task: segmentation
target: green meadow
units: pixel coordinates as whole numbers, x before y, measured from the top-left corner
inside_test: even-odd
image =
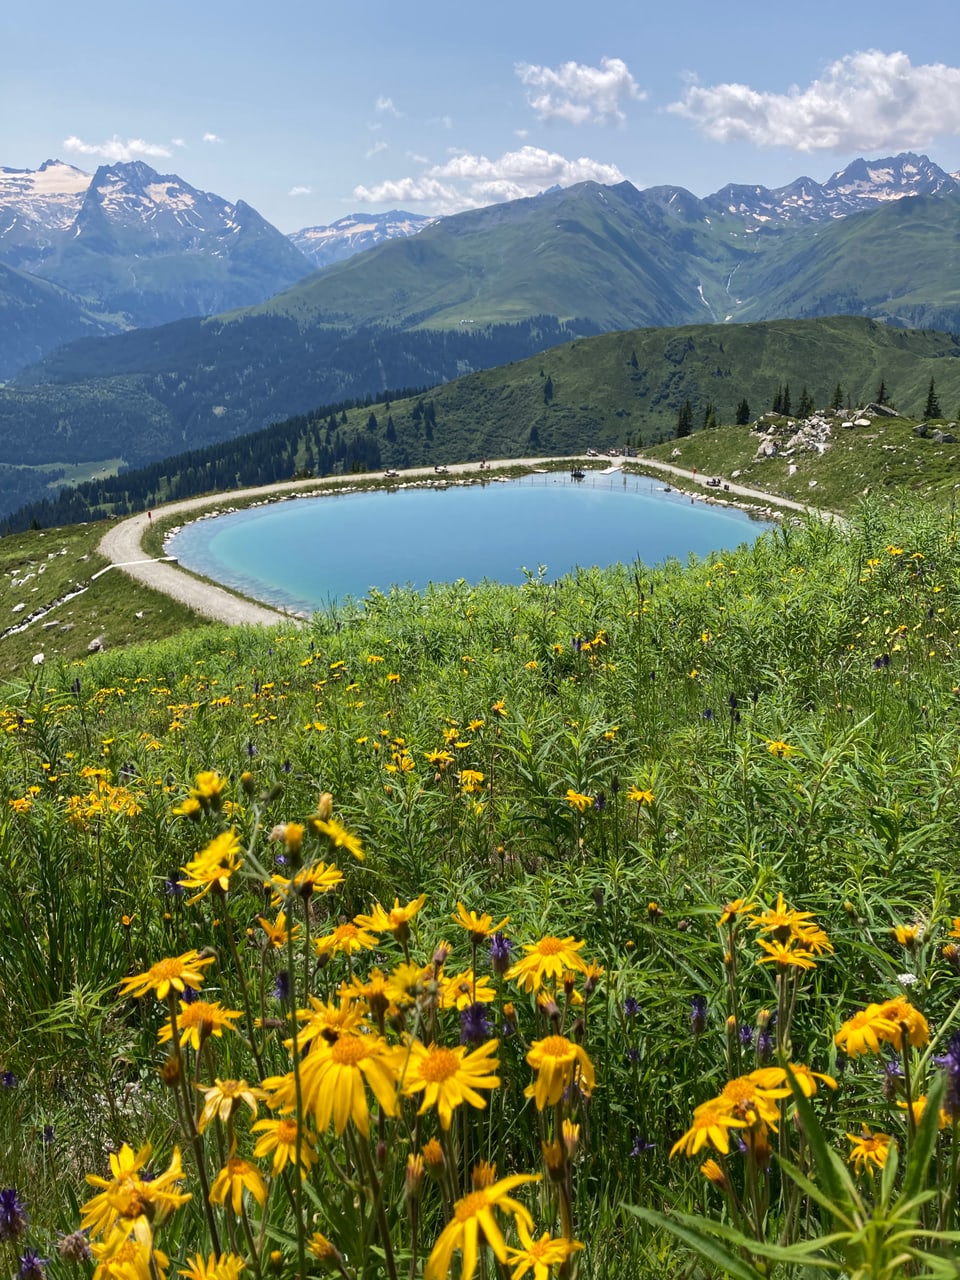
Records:
[[[960,546],[952,513],[940,506],[865,500],[840,524],[789,521],[748,548],[694,562],[585,571],[566,579],[378,593],[318,616],[302,629],[234,630],[161,621],[149,642],[17,663],[0,705],[0,1252],[8,1275],[48,1258],[52,1277],[421,1277],[865,1276],[955,1275],[960,1104],[960,881],[955,850],[960,808]],[[48,534],[50,573],[72,582],[90,530]]]

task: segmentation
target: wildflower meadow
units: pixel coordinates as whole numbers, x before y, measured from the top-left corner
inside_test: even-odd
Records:
[[[0,1275],[115,1280],[250,1280],[327,1274],[352,1280],[850,1275],[864,1277],[957,1276],[960,1078],[960,544],[951,512],[867,504],[847,523],[784,524],[748,547],[685,563],[584,571],[556,582],[533,570],[522,587],[456,584],[369,596],[277,631],[209,629],[56,668],[43,662],[0,696]]]

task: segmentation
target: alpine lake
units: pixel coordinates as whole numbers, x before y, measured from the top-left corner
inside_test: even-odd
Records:
[[[649,567],[667,560],[709,555],[754,540],[772,525],[733,506],[714,505],[672,490],[667,481],[615,471],[587,473],[579,480],[564,472],[535,473],[519,479],[460,484],[453,478],[375,491],[338,493],[281,501],[196,520],[172,534],[165,549],[185,567],[259,600],[298,613],[311,613],[351,598],[360,599],[372,589],[387,592],[394,584],[422,590],[430,584],[450,581],[519,583],[542,572],[553,579],[581,568],[639,561]]]

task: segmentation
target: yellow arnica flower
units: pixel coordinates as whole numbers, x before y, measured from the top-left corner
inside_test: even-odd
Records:
[[[462,902],[458,901],[456,913],[452,916],[452,920],[466,930],[473,945],[477,946],[493,934],[501,931],[509,921],[510,917],[505,917],[497,924],[493,924],[493,917],[486,913],[479,917],[474,911],[468,911]]]
[[[730,1145],[729,1132],[731,1128],[741,1129],[747,1127],[747,1121],[735,1115],[729,1101],[714,1099],[695,1108],[691,1127],[673,1146],[670,1153],[670,1159],[680,1151],[689,1156],[695,1155],[709,1142],[720,1154],[728,1154]]]
[[[500,1078],[494,1074],[500,1061],[494,1056],[499,1042],[492,1040],[470,1053],[463,1045],[452,1049],[436,1044],[425,1046],[419,1041],[411,1041],[408,1047],[409,1057],[405,1064],[400,1061],[404,1051],[397,1050],[397,1060],[403,1071],[403,1093],[408,1096],[423,1091],[420,1115],[436,1105],[442,1128],[449,1130],[454,1109],[465,1102],[477,1108],[485,1108],[486,1100],[476,1091],[494,1089],[500,1085]]]
[[[520,1280],[530,1272],[534,1280],[550,1280],[553,1269],[565,1263],[572,1254],[585,1248],[582,1243],[562,1237],[552,1238],[547,1232],[535,1241],[524,1222],[518,1218],[517,1229],[522,1248],[508,1247],[508,1265],[512,1266],[511,1280]]]
[[[929,1027],[925,1016],[904,997],[900,996],[883,1002],[881,1009],[885,1017],[889,1018],[896,1026],[896,1031],[890,1042],[898,1052],[902,1050],[902,1028],[906,1027],[906,1033],[909,1044],[914,1047],[921,1047],[929,1042]]]
[[[472,1004],[492,1003],[496,997],[496,992],[487,976],[476,977],[471,968],[448,979],[444,977],[439,1002],[439,1008],[454,1008],[461,1010]]]
[[[891,931],[894,937],[899,944],[909,949],[916,947],[923,937],[923,925],[901,925],[894,925]]]
[[[272,901],[274,907],[279,906],[282,899],[292,894],[308,900],[314,892],[330,892],[344,882],[343,873],[335,866],[327,864],[321,861],[300,869],[292,880],[278,875],[271,876],[270,884],[275,891]]]
[[[324,819],[318,818],[312,818],[311,824],[316,832],[326,837],[336,849],[344,849],[358,860],[363,862],[365,855],[358,836],[351,833],[333,818]]]
[[[798,1088],[806,1098],[813,1096],[818,1090],[817,1080],[821,1082],[831,1089],[837,1089],[837,1081],[828,1074],[815,1072],[804,1065],[797,1063],[789,1063],[789,1069]],[[789,1083],[788,1072],[776,1067],[764,1070],[781,1072],[785,1083]]]
[[[927,1105],[927,1095],[922,1095],[912,1100],[909,1108],[912,1114],[913,1124],[918,1126]],[[941,1130],[951,1123],[951,1117],[947,1111],[941,1108],[939,1112],[938,1123],[938,1129]],[[908,1103],[897,1101],[897,1107],[902,1110],[908,1110]]]
[[[809,951],[793,942],[787,944],[777,941],[771,943],[763,939],[758,939],[758,944],[766,953],[757,960],[757,965],[768,964],[774,964],[780,969],[794,968],[803,969],[811,969],[815,967],[815,961]]]
[[[323,1264],[327,1264],[335,1269],[339,1265],[342,1269],[342,1257],[334,1245],[320,1232],[316,1231],[307,1242],[307,1250]]]
[[[210,844],[182,869],[188,878],[177,882],[185,888],[196,888],[201,891],[188,900],[188,906],[203,897],[215,887],[226,893],[232,875],[242,864],[240,843],[235,830],[231,829],[217,836]]]
[[[238,1255],[231,1253],[223,1253],[218,1256],[212,1252],[206,1260],[198,1253],[185,1269],[180,1269],[178,1274],[189,1280],[236,1280],[240,1272],[246,1265],[245,1260]]]
[[[747,903],[743,898],[737,898],[725,904],[722,909],[718,922],[718,927],[723,927],[728,924],[736,922],[740,916],[753,909],[754,903]]]
[[[592,796],[582,793],[576,791],[571,788],[567,790],[566,797],[565,797],[568,804],[582,814],[592,807],[594,802]]]
[[[288,1163],[297,1164],[297,1121],[291,1117],[260,1120],[252,1126],[253,1132],[262,1131],[263,1136],[258,1139],[254,1151],[256,1158],[272,1154],[272,1176],[279,1176]],[[317,1157],[313,1149],[317,1138],[303,1126],[301,1133],[299,1165],[302,1179],[306,1177]]]
[[[176,957],[168,958],[157,962],[146,972],[123,980],[118,991],[121,996],[142,996],[153,989],[160,1001],[165,1000],[172,989],[182,993],[188,985],[196,991],[203,983],[203,968],[213,962],[214,956],[202,956],[194,949]]]
[[[156,1280],[157,1275],[163,1280],[170,1262],[169,1257],[147,1239],[132,1235],[123,1227],[117,1227],[103,1241],[91,1243],[91,1252],[97,1264],[94,1273],[95,1280]]]
[[[300,1064],[303,1104],[312,1111],[319,1129],[323,1132],[333,1123],[337,1135],[341,1134],[350,1119],[365,1138],[369,1136],[369,1113],[364,1084],[369,1085],[385,1114],[392,1116],[396,1110],[396,1088],[399,1071],[383,1037],[373,1034],[359,1035],[347,1033],[340,1036],[332,1044],[319,1038]]]
[[[399,898],[395,898],[394,906],[388,911],[383,908],[380,903],[376,903],[370,915],[358,915],[354,917],[354,923],[361,927],[378,932],[390,932],[401,938],[409,936],[409,922],[425,904],[427,895],[423,893],[404,906],[400,905]]]
[[[226,783],[216,771],[203,771],[196,776],[195,783],[190,792],[190,797],[201,805],[204,810],[218,810],[221,806]]]
[[[784,1072],[778,1068],[757,1070],[729,1081],[720,1094],[719,1100],[731,1106],[734,1114],[752,1124],[760,1121],[775,1129],[779,1120],[779,1099],[790,1095],[791,1090],[784,1082]]]
[[[364,1009],[355,1003],[357,996],[366,994],[360,980],[355,978],[352,986],[345,984],[341,987],[341,1003],[323,1002],[312,996],[308,996],[311,1008],[297,1011],[297,1018],[304,1024],[298,1035],[298,1043],[301,1050],[312,1040],[319,1036],[330,1039],[329,1032],[337,1036],[345,1032],[357,1031],[364,1019]],[[292,1038],[284,1042],[286,1047],[293,1049]]]
[[[198,1129],[202,1132],[217,1116],[223,1124],[227,1124],[234,1112],[242,1104],[247,1106],[256,1117],[258,1109],[258,1100],[263,1100],[266,1096],[264,1090],[258,1087],[252,1087],[243,1079],[236,1080],[215,1078],[215,1085],[208,1087],[196,1086],[204,1095],[204,1106],[198,1121]]]
[[[245,1159],[232,1154],[225,1165],[219,1172],[210,1189],[209,1198],[212,1204],[226,1204],[229,1197],[230,1205],[235,1215],[241,1215],[244,1189],[249,1191],[261,1208],[267,1199],[268,1189],[258,1168]]]
[[[781,891],[774,907],[750,918],[751,922],[761,933],[769,934],[777,941],[785,943],[794,935],[798,926],[812,918],[813,913],[796,911],[787,907]]]
[[[585,946],[585,941],[575,942],[572,936],[562,939],[548,935],[536,943],[524,946],[525,955],[510,968],[505,975],[508,980],[516,980],[522,989],[531,992],[538,990],[548,978],[562,981],[564,970],[573,970],[585,974],[587,966],[577,953]]]
[[[180,1001],[180,1012],[177,1017],[177,1029],[180,1034],[179,1043],[182,1048],[189,1044],[198,1052],[203,1041],[211,1035],[222,1037],[224,1027],[235,1032],[234,1021],[242,1016],[242,1011],[224,1009],[217,1003],[209,1003],[199,998],[189,1003]],[[173,1021],[171,1017],[158,1031],[158,1043],[165,1043],[173,1038]]]
[[[575,1083],[588,1097],[595,1089],[595,1075],[593,1066],[587,1054],[581,1046],[561,1035],[551,1035],[541,1040],[534,1041],[526,1059],[528,1063],[537,1073],[536,1081],[525,1089],[525,1096],[534,1098],[537,1109],[541,1111],[559,1102],[567,1088]]]
[[[868,1052],[879,1052],[881,1043],[891,1043],[899,1052],[902,1047],[902,1027],[906,1026],[908,1042],[915,1047],[920,1047],[929,1041],[929,1027],[923,1014],[901,996],[880,1004],[872,1003],[845,1022],[835,1036],[835,1042],[844,1048],[847,1054],[852,1057]]]
[[[627,798],[637,804],[648,807],[653,805],[655,798],[653,790],[641,788],[632,784],[627,793]]]
[[[847,1133],[847,1137],[853,1145],[847,1162],[852,1164],[857,1172],[867,1171],[872,1173],[872,1166],[882,1169],[886,1163],[891,1141],[890,1135],[879,1132],[873,1133],[867,1126],[863,1126],[862,1134],[858,1135]]]
[[[709,1182],[723,1189],[729,1187],[729,1181],[725,1173],[719,1164],[710,1157],[700,1167],[700,1171]]]
[[[103,1190],[81,1206],[81,1227],[95,1237],[109,1234],[120,1223],[128,1234],[131,1229],[137,1232],[138,1237],[148,1241],[152,1238],[150,1222],[161,1223],[174,1210],[191,1199],[191,1194],[178,1191],[177,1186],[184,1178],[179,1149],[175,1147],[168,1170],[150,1179],[143,1179],[140,1174],[150,1159],[152,1148],[148,1142],[136,1152],[125,1142],[119,1152],[109,1155],[112,1178],[107,1179],[91,1174],[86,1175],[86,1182]]]
[[[462,1253],[460,1280],[471,1280],[476,1273],[481,1242],[488,1244],[501,1264],[507,1262],[507,1247],[493,1210],[497,1208],[512,1213],[518,1225],[521,1221],[529,1231],[532,1227],[532,1217],[525,1207],[508,1194],[519,1186],[540,1180],[540,1175],[510,1175],[485,1188],[473,1191],[454,1203],[452,1219],[442,1231],[429,1257],[424,1272],[424,1280],[443,1280],[450,1275],[454,1250]]]
[[[314,947],[319,956],[341,953],[349,956],[360,950],[370,950],[378,945],[378,936],[352,922],[346,922],[339,925],[329,934],[315,940]]]
[[[267,945],[276,949],[282,949],[286,947],[288,937],[294,941],[298,939],[302,928],[299,923],[294,925],[292,929],[288,931],[287,926],[287,917],[285,911],[280,911],[275,922],[271,923],[266,917],[258,917],[258,922],[267,935]]]

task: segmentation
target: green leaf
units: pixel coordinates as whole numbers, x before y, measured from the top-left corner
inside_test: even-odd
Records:
[[[946,1084],[944,1073],[939,1072],[928,1091],[926,1104],[909,1151],[902,1193],[903,1198],[910,1199],[919,1194],[925,1182],[928,1168],[936,1143],[939,1126],[939,1115]]]
[[[813,1109],[797,1083],[795,1076],[788,1063],[786,1069],[798,1116],[809,1145],[819,1180],[829,1200],[831,1207],[843,1221],[848,1221],[854,1217],[857,1195],[848,1173],[828,1144],[822,1128]]]
[[[705,1228],[702,1219],[687,1214],[676,1214],[669,1217],[638,1206],[626,1205],[628,1211],[653,1225],[670,1232],[683,1241],[703,1257],[737,1280],[765,1280],[765,1273],[739,1255],[718,1242]],[[752,1243],[747,1237],[741,1237],[743,1249],[752,1248]],[[715,1228],[718,1224],[709,1223],[711,1228]],[[736,1234],[728,1231],[723,1234]]]

